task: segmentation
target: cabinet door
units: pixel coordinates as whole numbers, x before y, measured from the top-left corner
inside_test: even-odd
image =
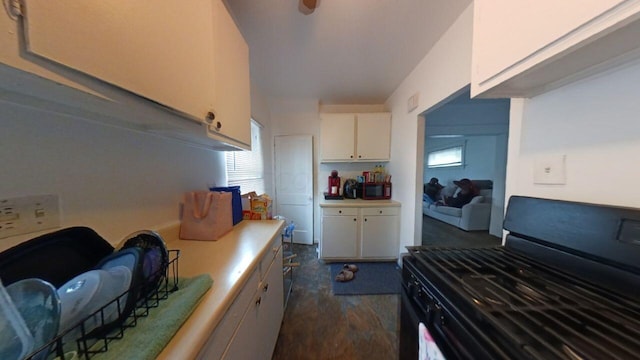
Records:
[[[355,118],[354,114],[321,114],[321,161],[353,161],[355,158]]]
[[[53,1],[24,0],[24,20],[27,51],[91,76],[162,105],[185,118],[201,123],[206,120],[209,112],[217,114],[212,137],[237,147],[250,148],[250,104],[248,47],[221,0],[196,0],[187,2],[175,0],[156,2],[137,1],[127,2],[110,0],[90,1],[58,0]],[[204,129],[199,129],[203,139],[207,136]]]
[[[362,249],[361,253],[363,258],[398,258],[398,250],[398,208],[371,208],[364,212],[362,218],[362,233],[361,243]]]
[[[215,62],[215,79],[211,85],[215,86],[215,101],[213,107],[215,118],[208,128],[208,133],[214,138],[219,137],[222,142],[228,142],[249,150],[251,149],[251,111],[249,61],[249,49],[242,35],[221,1],[215,0],[215,7]]]
[[[358,256],[357,246],[358,224],[358,219],[357,215],[347,215],[343,216],[322,216],[322,236],[320,250],[320,258],[354,258]]]
[[[261,349],[259,335],[258,309],[261,305],[259,293],[255,292],[254,300],[250,305],[240,323],[227,348],[221,359],[235,360],[236,359],[254,359]]]
[[[391,114],[387,113],[368,113],[366,114],[357,114],[357,125],[356,134],[357,132],[356,148],[357,160],[369,160],[374,161],[385,160],[389,160],[390,156],[391,122]]]
[[[220,359],[222,355],[234,337],[239,325],[245,316],[247,309],[251,307],[255,300],[256,295],[256,291],[259,287],[260,277],[258,270],[253,271],[249,279],[233,302],[231,306],[226,312],[222,320],[211,335],[207,342],[201,350],[197,358],[202,360],[213,359]]]
[[[270,360],[274,351],[280,329],[284,311],[284,299],[282,263],[282,248],[281,246],[272,262],[258,291],[261,297],[261,301],[257,309],[259,335],[255,340],[260,342],[260,347],[259,351],[253,359],[259,359]]]

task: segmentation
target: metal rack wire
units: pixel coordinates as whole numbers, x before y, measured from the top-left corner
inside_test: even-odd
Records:
[[[293,268],[299,266],[299,263],[294,262],[293,259],[297,257],[297,254],[293,253],[293,234],[295,227],[293,222],[285,226],[282,232],[283,260],[284,301],[285,309],[292,291],[293,283]]]
[[[107,352],[111,343],[124,337],[127,329],[135,327],[140,319],[148,316],[151,310],[158,307],[162,301],[167,299],[170,294],[178,290],[178,262],[181,250],[168,250],[169,260],[166,266],[148,277],[157,279],[153,287],[149,289],[150,282],[143,282],[134,288],[128,290],[118,296],[93,313],[83,319],[76,325],[59,333],[56,337],[46,344],[36,349],[24,359],[41,359],[44,353],[49,354],[53,353],[60,359],[65,359],[65,352],[67,353],[75,351],[79,359],[89,359],[97,354]],[[124,314],[126,298],[133,294],[142,294],[138,300],[133,310],[128,314]],[[117,309],[117,320],[109,322],[106,317],[107,308],[112,309],[115,305]],[[76,339],[67,339],[73,334],[78,334]],[[92,331],[97,328],[103,331]]]

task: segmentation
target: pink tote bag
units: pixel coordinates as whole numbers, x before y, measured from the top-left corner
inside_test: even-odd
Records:
[[[184,206],[180,229],[180,238],[188,240],[216,240],[228,232],[233,228],[232,207],[232,193],[226,192],[195,191],[186,193],[184,197]]]

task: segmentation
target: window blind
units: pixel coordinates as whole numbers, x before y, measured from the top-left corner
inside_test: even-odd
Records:
[[[259,194],[264,193],[264,160],[262,148],[261,127],[257,122],[251,119],[251,135],[252,139],[251,146],[251,151],[229,151],[225,152],[228,186],[240,186],[242,194],[253,191]]]
[[[427,166],[430,168],[441,167],[462,166],[463,145],[458,145],[460,146],[456,146],[429,152],[427,158]]]

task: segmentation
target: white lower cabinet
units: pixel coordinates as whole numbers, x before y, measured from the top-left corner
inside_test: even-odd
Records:
[[[257,338],[252,340],[258,343],[258,349],[257,356],[252,359],[261,359],[270,360],[272,356],[278,337],[284,313],[284,303],[283,260],[282,247],[280,247],[266,274],[258,290],[259,299],[259,303],[256,307],[257,317],[257,329],[258,331]],[[229,358],[232,359],[241,359],[239,358]]]
[[[381,260],[388,259],[397,259],[398,255],[399,217],[399,206],[364,206],[360,207],[322,207],[322,231],[320,247],[320,258],[325,259]]]
[[[231,360],[242,359],[271,359],[277,340],[284,312],[283,276],[282,271],[282,249],[279,238],[275,238],[271,244],[268,252],[261,260],[248,281],[198,356],[199,359],[227,359]]]
[[[353,258],[357,257],[358,251],[357,247],[358,225],[358,208],[324,208],[322,212],[322,240],[320,246],[320,252],[321,258]]]
[[[362,215],[361,258],[380,258],[397,257],[398,247],[398,218],[399,208],[395,207],[388,208],[361,208]]]

